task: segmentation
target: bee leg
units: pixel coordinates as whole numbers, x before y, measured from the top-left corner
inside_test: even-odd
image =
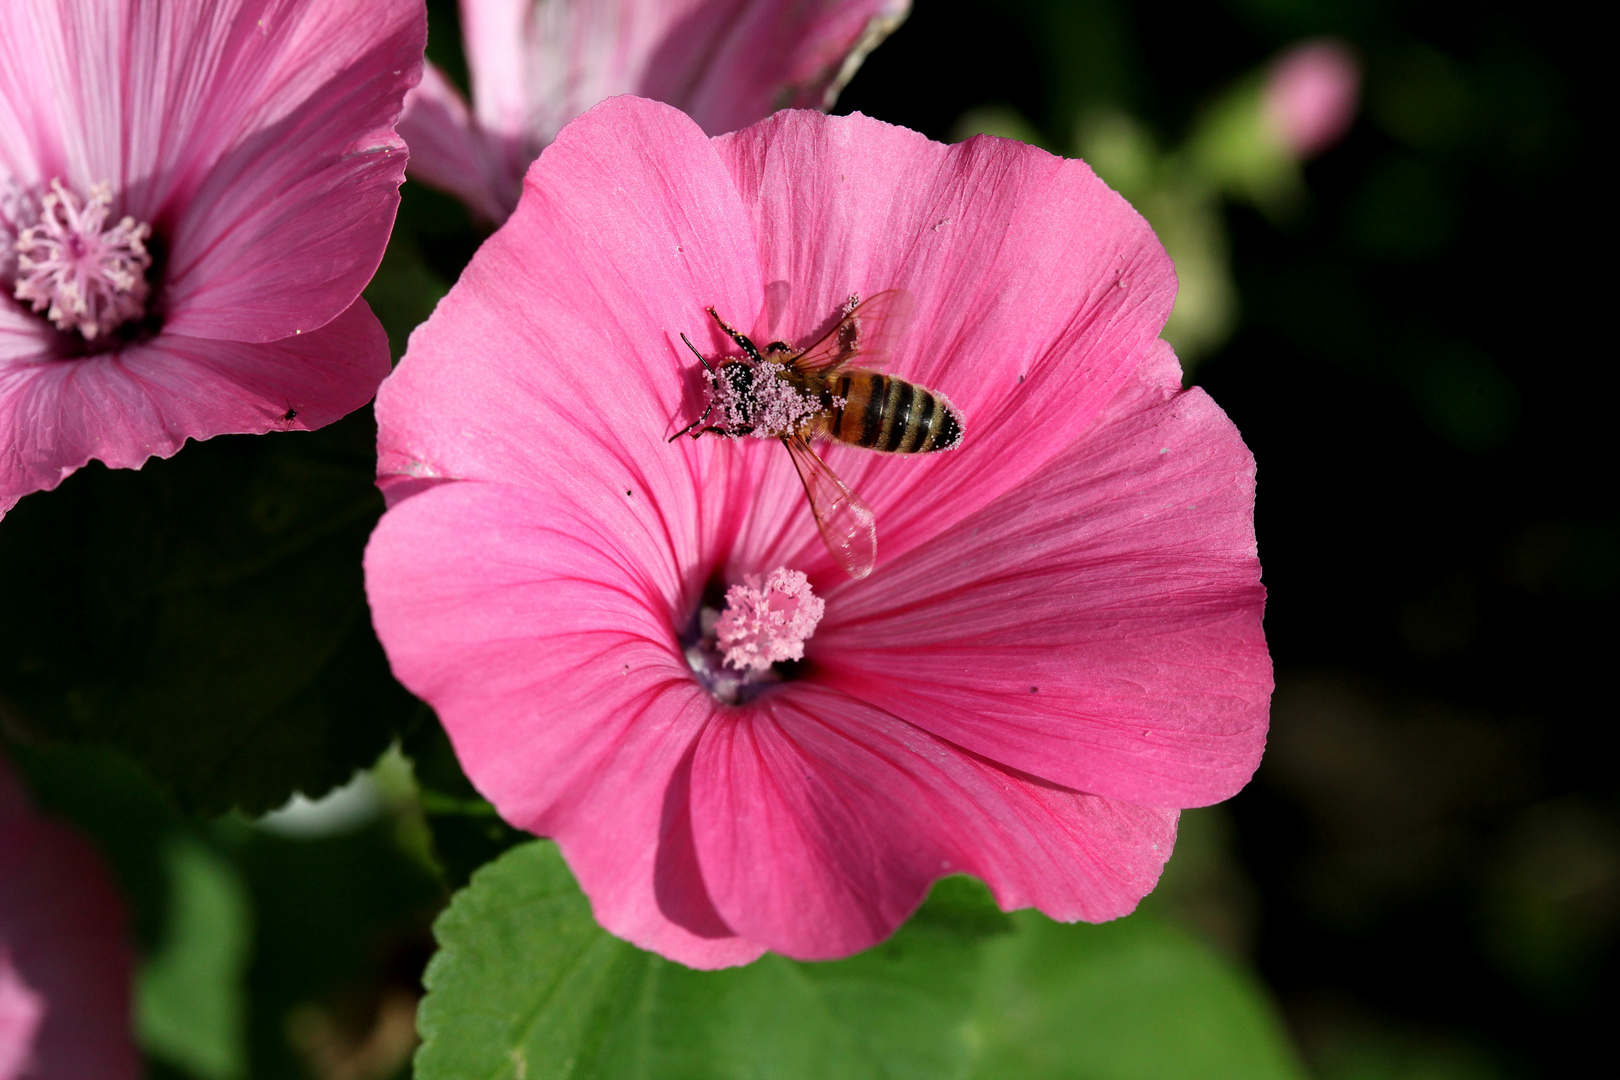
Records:
[[[731,327],[721,319],[713,306],[706,309],[723,331],[755,362],[761,362],[762,358],[757,348],[749,338]]]
[[[666,442],[673,442],[681,436],[690,432],[704,423],[713,410],[712,402],[701,416],[696,420],[670,437]],[[700,431],[692,434],[694,440],[704,432]],[[704,430],[715,430],[711,428]]]

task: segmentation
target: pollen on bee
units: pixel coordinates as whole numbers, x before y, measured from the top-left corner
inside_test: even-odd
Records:
[[[716,378],[710,388],[710,402],[719,418],[721,428],[750,429],[752,435],[762,438],[775,438],[799,429],[823,409],[818,398],[797,388],[785,375],[786,366],[767,360],[748,368],[750,378]]]

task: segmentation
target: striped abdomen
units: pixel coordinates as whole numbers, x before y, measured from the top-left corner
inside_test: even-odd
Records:
[[[912,453],[953,449],[962,440],[962,423],[955,409],[941,396],[921,386],[871,371],[849,370],[828,378],[824,396],[829,400],[828,411],[822,419],[822,433],[839,441],[884,452]],[[843,405],[831,404],[836,399],[843,399]]]

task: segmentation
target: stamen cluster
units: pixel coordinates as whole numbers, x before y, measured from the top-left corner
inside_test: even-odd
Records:
[[[779,681],[771,667],[778,662],[804,659],[804,643],[812,636],[825,611],[825,601],[816,596],[805,573],[780,566],[766,575],[745,574],[743,583],[727,588],[724,611],[705,605],[699,615],[699,637],[685,648],[685,658],[700,683],[721,703],[737,704],[749,699],[764,684]]]
[[[716,626],[717,639],[728,665],[739,670],[765,671],[777,662],[803,659],[805,641],[811,636],[825,611],[825,602],[813,593],[806,574],[800,571],[779,567],[767,575],[745,575],[743,584],[730,586],[726,595],[727,606]]]
[[[60,330],[75,329],[90,341],[143,314],[148,294],[146,274],[152,260],[145,246],[151,227],[126,215],[112,228],[104,228],[113,197],[108,183],[93,185],[89,199],[83,202],[57,178],[42,200],[38,222],[21,230],[15,243],[17,265],[14,296],[45,316]]]

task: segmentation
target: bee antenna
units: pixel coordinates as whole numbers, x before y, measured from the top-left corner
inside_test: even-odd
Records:
[[[715,371],[710,366],[706,358],[691,343],[683,332],[680,336],[683,341],[699,360],[706,371],[713,375]]]

